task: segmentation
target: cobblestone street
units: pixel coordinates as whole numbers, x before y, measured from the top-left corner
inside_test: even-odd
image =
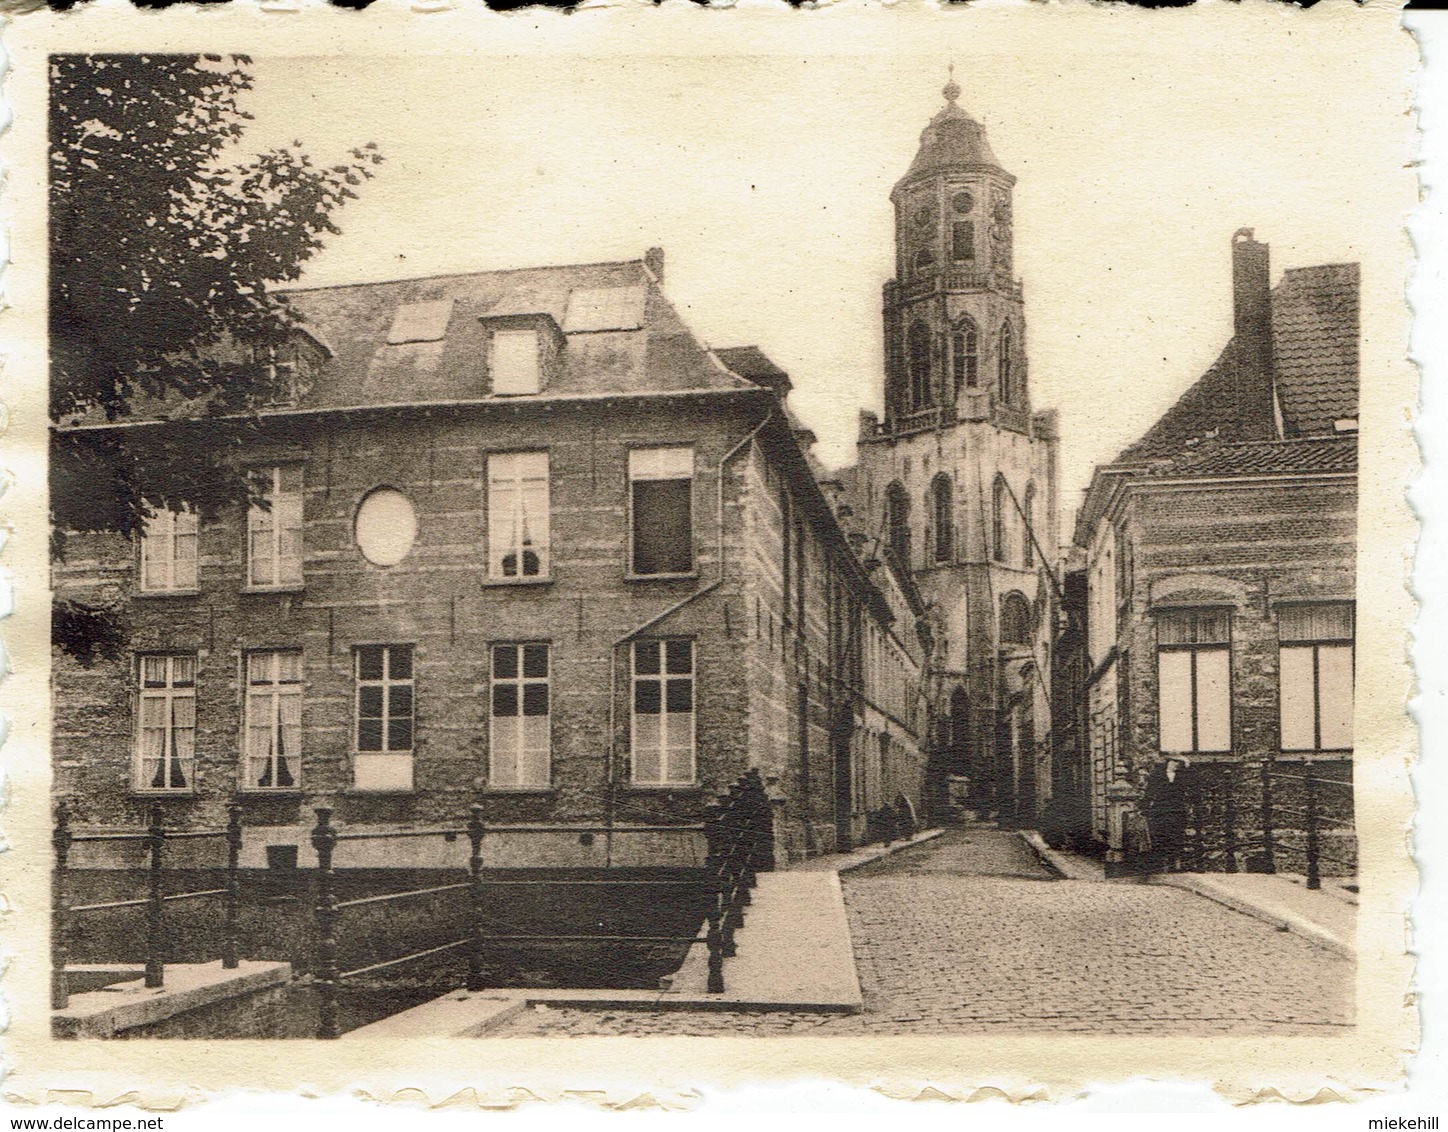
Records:
[[[861,1014],[603,1011],[534,1007],[512,1022],[501,1035],[728,1034],[923,1034],[961,1032],[1031,1032],[1303,1034],[1350,1024],[1353,964],[1300,938],[1179,889],[1133,884],[1097,884],[1053,879],[1014,834],[989,830],[959,830],[841,876],[865,1005]]]

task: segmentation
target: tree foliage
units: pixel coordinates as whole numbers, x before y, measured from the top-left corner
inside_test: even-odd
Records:
[[[57,426],[52,447],[52,517],[56,530],[133,532],[156,507],[194,506],[204,514],[245,495],[245,484],[226,465],[227,455],[246,439],[248,411],[276,396],[275,371],[255,360],[290,338],[295,320],[273,286],[296,279],[327,236],[338,233],[333,217],[382,158],[369,142],[338,165],[318,165],[296,144],[251,155],[241,152],[249,115],[242,98],[255,84],[244,55],[55,55],[50,62],[50,284],[51,410]],[[185,419],[185,425],[97,432],[69,427],[139,416]]]

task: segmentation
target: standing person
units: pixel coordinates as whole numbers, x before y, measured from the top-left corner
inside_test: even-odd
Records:
[[[1188,759],[1173,756],[1155,764],[1149,773],[1145,790],[1146,815],[1154,857],[1153,866],[1158,871],[1179,870],[1184,850],[1186,819],[1186,792],[1183,771],[1190,765]]]

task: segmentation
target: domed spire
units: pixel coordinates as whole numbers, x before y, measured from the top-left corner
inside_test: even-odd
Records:
[[[954,66],[952,61],[948,66],[949,76],[949,80],[942,92],[947,102],[953,104],[957,101],[961,93],[961,87],[953,80]]]
[[[1001,168],[986,139],[983,126],[957,104],[962,90],[955,80],[951,63],[949,79],[942,92],[946,102],[922,132],[919,150],[905,179],[922,173],[954,168],[987,166]]]

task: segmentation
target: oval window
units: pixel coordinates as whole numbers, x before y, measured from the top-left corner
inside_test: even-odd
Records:
[[[355,538],[361,552],[370,563],[389,567],[398,563],[409,553],[417,535],[417,520],[414,506],[408,497],[401,492],[390,488],[379,488],[368,494],[357,511],[355,522]]]

